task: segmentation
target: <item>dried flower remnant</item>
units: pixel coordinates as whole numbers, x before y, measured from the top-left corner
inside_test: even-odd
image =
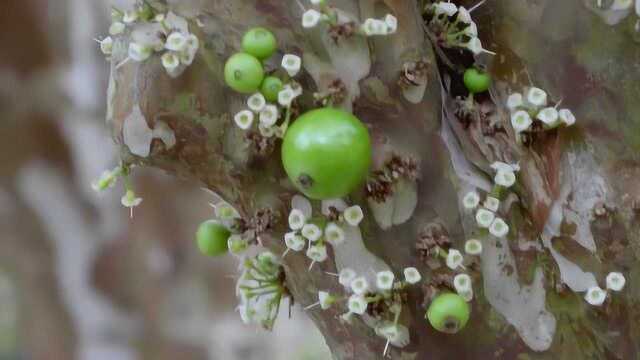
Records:
[[[365,189],[367,197],[377,202],[383,202],[389,197],[393,195],[393,185],[401,178],[411,181],[416,181],[419,171],[417,161],[410,157],[404,157],[394,154],[385,164],[382,169],[374,171],[367,182]]]

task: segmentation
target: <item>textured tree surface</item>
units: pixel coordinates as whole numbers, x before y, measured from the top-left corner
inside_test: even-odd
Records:
[[[465,96],[460,71],[474,63],[471,55],[456,51],[436,51],[424,28],[419,2],[404,0],[332,0],[329,4],[360,20],[392,13],[398,18],[398,32],[392,36],[372,39],[357,37],[333,42],[323,29],[303,30],[299,21],[307,3],[287,0],[174,0],[168,4],[177,13],[203,25],[191,27],[202,43],[195,62],[179,78],[169,78],[156,56],[143,63],[129,62],[116,68],[128,55],[122,50],[113,54],[107,118],[125,162],[164,169],[181,177],[198,179],[248,217],[266,206],[274,210],[281,218],[262,243],[277,254],[284,251],[283,235],[291,196],[295,194],[281,166],[278,145],[260,153],[231,120],[246,99],[225,86],[222,71],[225,60],[239,48],[241,34],[256,24],[274,30],[282,52],[301,54],[306,72],[299,79],[305,91],[300,108],[313,108],[312,92],[325,92],[336,78],[346,85],[348,95],[341,106],[351,111],[369,126],[374,144],[374,167],[379,168],[391,152],[414,158],[419,163],[418,204],[409,221],[383,230],[367,209],[362,233],[366,247],[398,273],[408,266],[416,266],[429,282],[441,269],[432,269],[415,247],[430,229],[438,228],[458,249],[475,234],[473,216],[463,211],[459,199],[472,188],[489,192],[494,160],[520,164],[517,183],[507,197],[508,207],[501,212],[513,229],[505,240],[484,235],[485,250],[479,262],[469,267],[477,288],[469,326],[455,336],[438,333],[424,320],[425,289],[413,289],[403,309],[402,323],[411,330],[411,344],[401,349],[392,347],[389,356],[395,359],[488,358],[549,359],[632,359],[640,354],[640,289],[635,278],[640,271],[636,260],[640,254],[640,197],[638,157],[640,144],[640,54],[635,13],[612,25],[607,24],[603,14],[589,0],[490,0],[473,12],[484,44],[498,55],[482,55],[475,60],[486,65],[494,79],[489,96],[477,96],[473,114],[465,120],[458,115],[456,97]],[[548,91],[552,99],[575,111],[577,124],[539,133],[525,145],[518,144],[504,105],[508,94],[533,84]],[[341,310],[308,311],[337,359],[381,359],[385,341],[357,319],[352,326],[338,321]],[[342,293],[336,279],[324,273],[337,271],[332,258],[308,271],[309,259],[293,253],[284,259],[287,283],[295,302],[304,305],[315,303],[318,289]],[[123,140],[122,129],[138,106],[150,128],[162,120],[174,131],[177,143],[169,149],[156,138],[147,157],[132,156]],[[584,291],[596,281],[603,286],[607,272],[622,271],[629,280],[627,288],[600,307],[592,307],[582,299]],[[416,105],[404,99],[399,83],[408,64],[426,64],[427,91]],[[367,204],[364,189],[351,195],[352,203]],[[116,41],[125,44],[129,40],[124,35]],[[464,0],[457,5],[474,6]]]

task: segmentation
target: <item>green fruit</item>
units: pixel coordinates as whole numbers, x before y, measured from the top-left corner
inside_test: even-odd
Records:
[[[218,222],[214,220],[209,220],[200,224],[196,233],[197,245],[202,253],[209,256],[216,256],[225,254],[228,250],[227,242],[230,235],[230,231]]]
[[[437,296],[431,303],[427,311],[426,316],[432,326],[437,330],[441,332],[453,334],[464,328],[470,317],[470,306],[460,295],[452,293],[444,293]]]
[[[310,111],[300,116],[286,132],[282,146],[282,159],[284,167],[290,179],[298,189],[308,197],[314,199],[323,199],[340,198],[350,193],[365,181],[371,161],[372,150],[368,130],[360,120],[351,114],[335,108],[323,108]]]
[[[229,58],[225,64],[224,73],[226,84],[236,91],[241,93],[248,94],[256,92],[259,88],[264,78],[264,72],[263,67],[259,60],[255,57],[246,53],[236,53]]]
[[[246,32],[242,40],[242,49],[247,53],[252,55],[261,60],[269,58],[277,50],[277,40],[271,31],[261,27],[257,27]]]
[[[469,92],[474,93],[480,93],[484,92],[488,90],[491,84],[491,79],[490,75],[485,72],[479,70],[475,68],[470,68],[465,71],[464,76],[464,83]]]
[[[267,101],[272,102],[276,102],[278,99],[278,93],[282,90],[283,86],[282,82],[279,78],[272,76],[267,76],[264,80],[261,86],[260,91]]]

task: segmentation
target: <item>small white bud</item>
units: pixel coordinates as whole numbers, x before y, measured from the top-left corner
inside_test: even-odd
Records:
[[[351,313],[354,313],[360,315],[364,314],[366,311],[368,304],[363,295],[352,295],[348,300],[348,308]]]
[[[113,39],[109,36],[100,41],[100,48],[101,50],[104,55],[111,55],[113,48]]]
[[[398,23],[397,18],[391,14],[387,14],[384,19],[384,21],[386,24],[387,28],[387,32],[388,34],[392,34],[396,32],[397,31]]]
[[[471,14],[470,13],[465,7],[461,6],[458,9],[458,15],[457,17],[458,21],[469,24],[470,23],[472,22]]]
[[[329,293],[324,291],[319,291],[318,293],[319,303],[321,307],[322,310],[326,310],[330,308],[335,302],[336,298]]]
[[[541,107],[546,106],[547,102],[547,93],[541,89],[536,87],[532,87],[527,90],[526,99],[529,104],[537,107]]]
[[[355,294],[361,295],[366,293],[369,289],[369,285],[368,282],[365,277],[359,276],[361,277],[357,277],[351,281],[350,286],[352,290]]]
[[[362,33],[363,31],[366,36],[387,35],[388,31],[388,27],[385,21],[377,19],[371,18],[367,18],[361,27]]]
[[[516,176],[514,172],[510,171],[498,171],[494,179],[495,184],[508,188],[514,185],[516,181]]]
[[[143,199],[139,197],[136,197],[136,196],[133,190],[127,190],[125,194],[125,195],[122,196],[121,200],[121,204],[125,207],[132,208],[137,206],[141,203]]]
[[[124,23],[120,22],[115,22],[111,24],[109,28],[109,34],[113,36],[119,35],[119,34],[123,33],[126,28],[126,26]]]
[[[316,262],[322,262],[326,260],[327,258],[327,254],[326,245],[317,244],[316,245],[310,246],[306,253],[307,257]]]
[[[364,216],[363,212],[360,206],[356,205],[349,207],[344,210],[343,215],[344,218],[347,223],[352,226],[358,226],[362,220],[363,220]]]
[[[167,38],[165,44],[165,49],[172,51],[179,52],[183,51],[187,45],[187,39],[182,33],[178,32],[172,32]]]
[[[290,88],[283,88],[278,94],[278,102],[281,106],[286,107],[290,106],[292,102],[295,97],[294,91]]]
[[[480,255],[482,252],[483,248],[482,244],[479,240],[475,239],[470,239],[465,242],[465,252],[470,255]]]
[[[343,243],[345,239],[345,232],[340,226],[335,223],[331,222],[326,227],[324,231],[325,233],[325,238],[330,244],[334,246],[339,245]]]
[[[489,229],[489,231],[493,236],[498,237],[503,237],[508,234],[509,230],[509,226],[500,218],[496,218],[492,223]]]
[[[597,286],[596,286],[589,288],[586,293],[584,299],[590,304],[594,306],[601,306],[604,302],[606,300],[607,294],[604,290]]]
[[[247,105],[249,109],[256,113],[259,113],[264,110],[264,109],[266,105],[266,100],[262,94],[258,92],[250,96],[247,100]]]
[[[566,126],[570,126],[576,123],[576,119],[573,113],[568,109],[561,109],[558,114],[560,119]]]
[[[349,268],[344,268],[340,271],[339,275],[339,279],[338,280],[341,285],[345,287],[350,287],[352,282],[356,277],[357,275],[353,269]]]
[[[498,211],[500,204],[500,200],[496,198],[488,195],[483,204],[483,206],[494,213]]]
[[[167,72],[171,73],[175,71],[180,65],[180,61],[179,59],[174,53],[170,52],[167,52],[161,56],[161,61],[163,66],[166,70]]]
[[[466,194],[463,199],[463,204],[464,208],[470,210],[475,209],[478,205],[480,201],[480,198],[476,191],[471,191]]]
[[[376,287],[380,290],[390,290],[392,289],[395,276],[391,271],[381,271],[376,274]]]
[[[446,264],[450,269],[454,270],[461,266],[463,262],[464,259],[462,255],[458,250],[454,249],[450,249],[447,256],[446,260]]]
[[[539,111],[537,115],[536,116],[537,119],[544,123],[547,128],[549,128],[554,127],[558,125],[558,111],[553,107],[548,107]]]
[[[144,46],[134,42],[130,42],[128,50],[128,57],[135,61],[140,62],[147,60],[152,54],[152,50],[150,47]]]
[[[294,230],[298,230],[302,229],[306,222],[306,219],[304,214],[301,210],[297,209],[292,209],[288,217],[288,221],[290,229]]]
[[[294,251],[298,252],[303,250],[306,244],[306,242],[304,238],[296,233],[294,230],[293,232],[289,232],[285,234],[284,238],[285,242],[285,245],[290,249]]]
[[[529,129],[532,124],[532,120],[530,114],[523,110],[519,110],[511,114],[511,123],[513,127],[515,132],[518,133],[523,132]]]
[[[310,223],[304,225],[301,231],[302,236],[303,236],[312,242],[316,242],[318,240],[322,237],[322,231],[317,225]]]
[[[493,222],[495,218],[495,214],[487,209],[481,208],[476,213],[476,220],[479,227],[484,228],[489,228]]]
[[[437,16],[442,14],[446,14],[448,16],[453,16],[458,10],[458,9],[455,4],[447,2],[439,2],[434,4],[435,11],[435,15]]]
[[[251,111],[247,110],[245,110],[238,112],[234,117],[234,121],[238,127],[244,130],[246,130],[250,128],[252,124],[254,119],[254,115]]]
[[[322,16],[322,14],[316,10],[312,9],[310,9],[305,12],[302,17],[302,24],[303,28],[312,28],[318,25]]]
[[[510,95],[509,94],[506,105],[509,110],[513,111],[519,107],[523,106],[523,99],[522,94],[518,93],[514,93]]]
[[[296,55],[292,54],[287,54],[283,56],[281,65],[285,70],[289,76],[293,77],[298,74],[301,68],[301,64],[302,62],[300,57]]]
[[[408,267],[404,269],[404,273],[405,281],[410,284],[415,284],[421,281],[422,277],[418,270],[414,267]]]
[[[472,282],[471,277],[467,274],[458,274],[454,277],[453,282],[453,284],[455,289],[457,293],[464,293],[469,291],[472,290]]]
[[[626,280],[622,273],[618,272],[612,272],[607,275],[606,279],[606,283],[607,289],[614,291],[621,291],[624,287],[626,283]]]
[[[279,115],[278,108],[274,105],[266,105],[262,110],[259,115],[260,124],[265,127],[269,127],[273,126],[277,122]]]
[[[480,40],[478,37],[472,37],[464,46],[469,50],[475,55],[478,55],[484,51],[484,49]]]

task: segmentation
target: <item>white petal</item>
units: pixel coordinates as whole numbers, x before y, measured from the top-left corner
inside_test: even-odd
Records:
[[[297,75],[301,68],[301,59],[299,56],[292,54],[287,54],[283,56],[282,62],[281,66],[285,69],[289,76],[293,77],[293,76]]]
[[[601,306],[604,302],[606,299],[607,293],[599,287],[595,286],[588,289],[585,295],[585,300],[590,304],[594,306]]]
[[[626,280],[622,273],[616,272],[612,272],[607,275],[606,279],[607,289],[614,291],[621,291],[624,287],[626,283]]]
[[[573,113],[568,109],[561,109],[558,114],[561,122],[562,121],[566,126],[569,126],[573,125],[576,121],[576,119]]]
[[[527,92],[526,99],[529,104],[537,107],[541,107],[546,106],[547,102],[547,93],[541,89],[536,87],[530,87]]]
[[[238,127],[244,130],[246,130],[250,128],[252,124],[254,119],[254,113],[248,110],[244,110],[237,113],[234,117],[234,121]]]
[[[476,221],[479,227],[485,228],[489,228],[493,222],[495,218],[495,214],[487,209],[481,208],[476,213]]]
[[[302,17],[302,26],[305,28],[312,28],[316,26],[319,22],[322,16],[322,14],[316,10],[312,9],[310,9],[305,12]]]
[[[507,108],[512,111],[519,107],[523,106],[523,99],[522,94],[518,93],[514,93],[510,95],[509,96],[507,100]]]
[[[465,244],[465,252],[470,255],[480,255],[482,252],[483,247],[481,242],[479,240],[475,239],[469,239]]]
[[[557,125],[558,125],[558,111],[553,107],[548,107],[539,111],[537,115],[536,116],[537,119],[541,121],[548,127],[553,127]]]
[[[128,55],[132,60],[140,62],[147,60],[152,54],[152,49],[134,42],[129,44]]]
[[[291,208],[300,210],[303,214],[305,218],[306,219],[310,219],[312,216],[312,206],[310,201],[305,197],[301,195],[297,194],[292,197],[291,202]]]
[[[530,116],[526,111],[522,110],[518,110],[511,115],[511,123],[514,129],[517,133],[525,131],[530,128],[532,124],[532,120]]]
[[[421,281],[422,277],[418,270],[414,267],[409,267],[404,269],[404,271],[405,281],[410,284],[415,284]]]
[[[250,110],[254,111],[256,113],[260,113],[265,108],[266,104],[266,100],[262,94],[258,92],[250,96],[247,101],[247,106],[248,106]]]

